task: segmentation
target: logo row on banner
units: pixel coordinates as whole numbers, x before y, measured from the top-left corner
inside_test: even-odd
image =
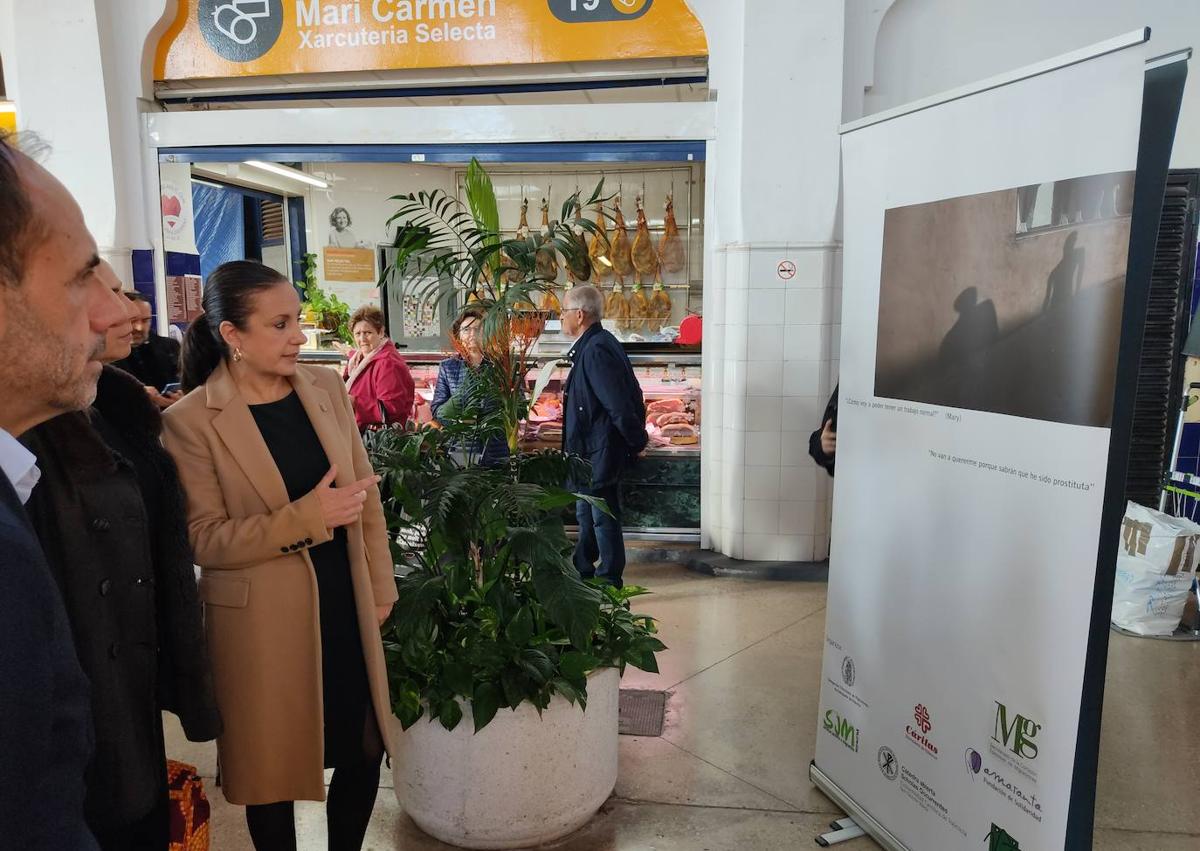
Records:
[[[1042,822],[1042,805],[1037,794],[1039,739],[1044,724],[994,699],[988,738],[975,742],[956,742],[952,748],[940,738],[933,709],[925,703],[914,703],[908,723],[890,735],[871,729],[869,746],[865,733],[870,724],[871,706],[858,689],[858,668],[853,656],[844,654],[841,644],[829,638],[827,644],[841,654],[840,681],[830,677],[826,682],[843,702],[837,707],[821,706],[821,731],[864,760],[874,756],[881,775],[922,810],[941,818],[963,837],[969,836],[926,777],[925,768],[951,754],[962,759],[965,778],[1024,813],[1032,822]],[[988,848],[1003,851],[1019,850],[1020,825],[992,826]]]
[[[423,69],[707,56],[707,42],[700,23],[683,0],[355,0],[346,3],[317,0],[180,0],[176,20],[159,42],[154,76],[163,81],[345,71]]]

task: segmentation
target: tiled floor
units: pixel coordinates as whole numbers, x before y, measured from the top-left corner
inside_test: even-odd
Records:
[[[631,566],[627,577],[655,591],[637,607],[657,617],[669,651],[661,656],[659,677],[631,670],[622,685],[672,690],[666,727],[661,739],[622,737],[617,793],[587,827],[553,847],[575,851],[705,851],[749,851],[815,847],[811,840],[841,813],[806,780],[815,740],[825,595],[824,584],[762,582],[703,577],[669,565]],[[1163,642],[1112,636],[1094,846],[1101,851],[1195,851],[1200,848],[1200,746],[1195,731],[1200,713],[1200,644]],[[423,835],[398,809],[387,772],[365,848],[422,851],[450,848]],[[214,810],[213,851],[250,850],[241,808],[227,805],[209,780]],[[197,763],[209,779],[216,768],[214,747],[189,745],[168,716],[168,751],[175,757]],[[319,803],[297,806],[301,849],[325,849],[324,814]],[[837,847],[855,851],[878,847],[862,838]]]

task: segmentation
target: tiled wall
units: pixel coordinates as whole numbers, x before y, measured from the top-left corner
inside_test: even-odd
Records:
[[[703,488],[705,545],[728,556],[750,560],[816,560],[828,556],[831,483],[826,473],[812,462],[807,453],[808,435],[817,427],[836,379],[840,329],[840,247],[831,244],[758,244],[727,245],[717,256],[714,282],[706,294],[704,460]],[[795,276],[786,280],[778,271],[783,260],[795,265]]]

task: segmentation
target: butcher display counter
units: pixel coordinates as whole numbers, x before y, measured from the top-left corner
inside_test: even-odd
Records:
[[[697,352],[668,352],[629,354],[646,402],[649,446],[643,457],[626,474],[621,488],[626,533],[633,539],[688,541],[698,539],[700,520],[700,493],[701,355]],[[562,360],[541,395],[534,403],[529,420],[523,426],[522,447],[529,450],[561,447],[562,426],[562,391],[570,367]],[[418,421],[428,421],[439,365],[446,355],[442,353],[419,353],[404,352],[416,385]],[[543,363],[554,355],[547,355],[531,366],[526,385],[531,392]]]
[[[627,538],[685,542],[699,539],[700,497],[701,354],[695,351],[673,352],[668,350],[651,353],[636,352],[629,355],[647,406],[647,430],[650,440],[647,450],[622,481],[622,502]],[[529,420],[523,425],[522,448],[529,450],[560,447],[562,430],[562,390],[570,367],[563,359],[533,406]],[[416,420],[428,423],[438,369],[446,353],[402,351],[416,384]],[[340,369],[345,360],[334,351],[303,351],[301,361]],[[526,385],[531,392],[543,363],[559,356],[547,352],[531,365]]]

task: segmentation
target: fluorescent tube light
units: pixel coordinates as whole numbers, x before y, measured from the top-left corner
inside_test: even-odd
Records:
[[[311,185],[323,189],[328,188],[328,183],[301,171],[275,163],[260,161],[245,161],[244,164],[283,177]]]

